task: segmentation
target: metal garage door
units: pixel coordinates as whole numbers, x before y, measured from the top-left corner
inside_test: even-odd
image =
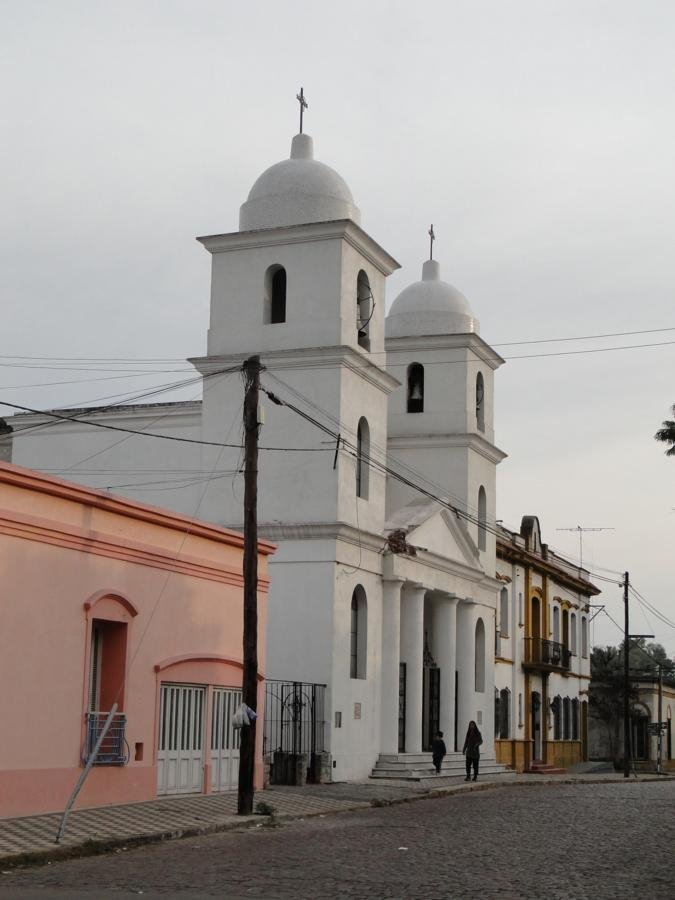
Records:
[[[242,692],[238,690],[215,688],[213,694],[211,749],[211,791],[223,791],[237,789],[239,766],[239,731],[232,728],[232,715],[242,701]]]
[[[198,793],[203,790],[203,742],[205,699],[206,691],[204,687],[176,684],[163,684],[161,688],[158,755],[158,794]]]

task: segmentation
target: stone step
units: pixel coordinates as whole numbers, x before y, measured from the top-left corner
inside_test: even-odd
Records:
[[[374,769],[369,778],[376,779],[401,780],[409,781],[407,780],[421,781],[429,779],[430,781],[436,778],[443,778],[462,779],[466,778],[465,769],[446,770],[442,770],[440,775],[436,775],[435,770],[420,770],[410,769],[405,771],[380,769]],[[493,776],[503,775],[506,771],[504,767],[496,766],[480,767],[478,775]]]
[[[370,778],[381,779],[425,782],[440,778],[451,778],[456,780],[465,779],[465,758],[463,754],[454,752],[445,756],[440,775],[436,774],[429,752],[423,753],[395,754],[381,754],[372,772]],[[497,763],[495,755],[481,757],[479,771],[482,775],[497,776],[506,772],[505,767]]]
[[[431,761],[431,751],[426,752],[416,753],[384,754],[380,754],[378,758],[378,762],[391,763],[399,762],[406,763],[412,763],[419,762],[423,763]],[[447,753],[443,761],[455,761],[464,763],[464,754],[457,752]]]

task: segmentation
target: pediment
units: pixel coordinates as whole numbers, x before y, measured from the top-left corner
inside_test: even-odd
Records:
[[[409,544],[455,562],[475,568],[481,568],[478,548],[467,528],[465,521],[434,500],[415,500],[399,509],[390,518],[386,526],[388,532],[399,530],[404,531]]]

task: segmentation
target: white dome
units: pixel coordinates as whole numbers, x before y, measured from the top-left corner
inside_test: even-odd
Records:
[[[419,336],[423,335],[479,333],[479,322],[474,316],[467,299],[461,292],[448,283],[441,280],[439,263],[435,260],[428,260],[423,265],[422,280],[409,285],[398,296],[392,305],[386,320],[386,337]]]
[[[256,181],[251,189],[247,200],[240,208],[239,231],[245,231],[344,219],[350,219],[360,225],[360,212],[353,199],[350,189],[340,175],[331,168],[313,158],[313,140],[308,134],[300,133],[293,138],[290,158],[271,166]]]

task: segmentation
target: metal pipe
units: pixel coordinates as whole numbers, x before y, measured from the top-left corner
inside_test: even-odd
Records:
[[[55,839],[55,843],[59,844],[64,834],[70,810],[92,767],[102,743],[109,729],[118,707],[117,701],[112,706],[99,736],[83,770],[68,801],[64,810],[60,825],[59,830]]]

